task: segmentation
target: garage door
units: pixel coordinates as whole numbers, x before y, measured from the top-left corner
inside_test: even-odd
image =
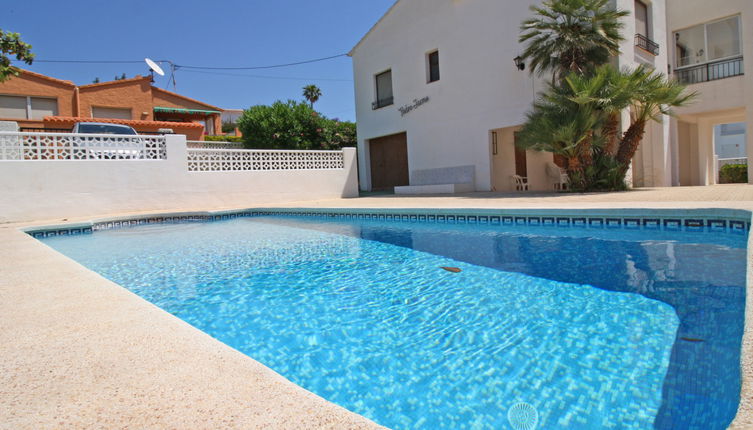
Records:
[[[393,189],[396,186],[402,186],[409,185],[409,175],[407,149],[407,133],[397,134],[369,140],[369,150],[371,166],[371,188],[373,191]]]

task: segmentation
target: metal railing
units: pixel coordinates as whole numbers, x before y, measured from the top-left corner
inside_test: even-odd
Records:
[[[650,53],[655,56],[659,54],[659,44],[653,41],[645,36],[641,34],[635,34],[635,46],[636,46]]]
[[[675,70],[675,76],[678,81],[683,84],[691,84],[710,81],[743,75],[744,71],[743,56],[735,58],[717,61],[699,65],[681,68]]]
[[[194,172],[222,172],[245,171],[271,171],[294,170],[331,170],[344,168],[344,154],[342,150],[338,151],[283,150],[236,150],[214,149],[189,149],[187,152],[188,170]]]
[[[382,99],[379,99],[376,101],[372,103],[372,109],[374,110],[394,104],[394,98],[393,96]]]
[[[157,160],[166,159],[166,141],[164,136],[153,136],[97,134],[49,133],[10,132],[0,132],[0,160],[27,161],[72,160]]]

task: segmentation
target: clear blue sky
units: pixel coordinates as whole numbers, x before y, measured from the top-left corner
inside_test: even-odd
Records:
[[[215,0],[123,0],[25,0],[3,2],[0,29],[20,33],[24,41],[31,44],[38,60],[140,60],[145,57],[168,60],[185,65],[228,67],[265,66],[331,56],[348,52],[395,1],[393,0]],[[355,120],[351,61],[348,56],[329,61],[286,68],[248,71],[199,71],[180,70],[176,72],[177,92],[223,108],[245,108],[258,104],[269,104],[279,99],[302,99],[302,86],[312,83],[320,87],[324,95],[315,107],[327,116]],[[73,64],[36,62],[31,66],[15,64],[56,78],[70,80],[80,85],[90,83],[98,76],[103,82],[123,73],[130,77],[148,72],[145,64]],[[168,77],[157,77],[156,85],[164,89],[168,84]]]

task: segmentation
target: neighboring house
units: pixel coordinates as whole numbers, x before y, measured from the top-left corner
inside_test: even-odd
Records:
[[[521,188],[513,177],[527,177],[528,190],[552,190],[556,185],[551,166],[564,163],[551,153],[519,150],[514,145],[515,133],[523,123],[536,94],[545,89],[545,81],[518,69],[514,60],[524,49],[518,42],[520,23],[531,15],[530,7],[536,1],[488,0],[398,0],[353,49],[349,55],[353,58],[361,188],[365,190],[389,189],[396,186],[425,184],[429,176],[435,183],[456,182],[457,172],[471,168],[475,190],[513,191]],[[743,99],[752,102],[750,79],[753,69],[744,77],[718,81],[713,85],[731,87],[734,97],[716,96],[716,87],[707,89],[704,84],[690,84],[691,89],[704,93],[698,103],[681,111],[680,121],[666,121],[649,126],[631,169],[634,186],[700,185],[714,182],[713,125],[722,122],[752,121],[753,107],[747,106],[747,121]],[[752,2],[745,0],[725,0],[723,8],[712,2],[677,0],[640,1],[636,0],[614,0],[614,7],[632,12],[625,20],[624,41],[615,63],[620,67],[634,67],[641,63],[667,73],[675,58],[674,33],[666,31],[691,27],[704,22],[743,14],[750,23]],[[724,101],[730,109],[737,109],[737,116],[714,117],[702,138],[689,135],[693,118],[710,110],[708,100]],[[739,66],[732,72],[711,72],[715,79],[743,73],[741,40],[753,40],[752,28],[741,28],[741,37],[726,50],[739,53]],[[630,126],[627,111],[623,116],[623,130]],[[680,67],[677,77],[695,73]],[[750,132],[745,146],[753,148]],[[690,179],[706,174],[704,181]],[[706,58],[695,67],[706,66]],[[683,19],[667,17],[678,13]]]
[[[152,86],[150,78],[138,76],[133,78],[78,86],[69,81],[60,80],[22,69],[20,75],[0,84],[0,120],[17,121],[21,128],[71,129],[75,122],[87,121],[113,122],[129,125],[141,132],[156,132],[160,129],[172,129],[175,133],[186,134],[189,139],[198,140],[205,134],[213,135],[219,133],[221,125],[220,118],[222,110],[211,105],[165,90]]]

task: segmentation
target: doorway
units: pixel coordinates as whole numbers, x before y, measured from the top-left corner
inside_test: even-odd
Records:
[[[409,175],[407,145],[407,133],[400,133],[392,135],[386,136],[369,140],[370,169],[371,173],[371,191],[377,191],[393,190],[395,186],[405,186],[409,185]]]

